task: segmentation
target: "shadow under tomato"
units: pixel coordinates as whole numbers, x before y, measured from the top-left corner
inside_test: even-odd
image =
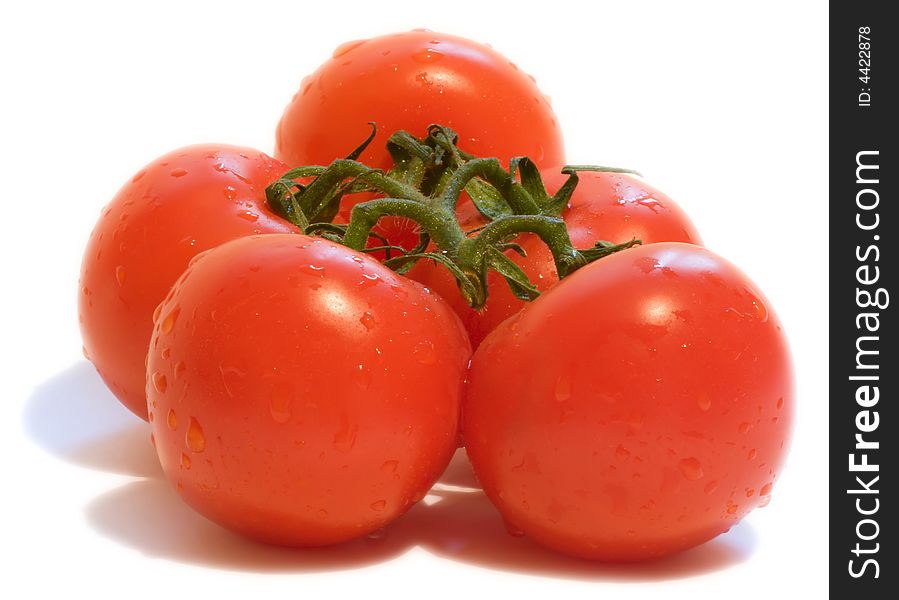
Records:
[[[149,440],[150,426],[122,406],[106,387],[90,363],[85,360],[78,363],[42,383],[34,389],[23,410],[23,428],[32,441],[45,450],[62,459],[88,468],[141,477],[162,477],[161,468]]]
[[[756,546],[756,535],[750,524],[744,521],[729,532],[703,545],[670,557],[642,563],[604,563],[568,557],[540,546],[526,537],[515,537],[508,533],[499,514],[481,490],[468,488],[460,490],[455,486],[477,484],[463,450],[459,450],[441,480],[431,491],[429,499],[437,498],[424,510],[409,514],[388,530],[388,535],[408,528],[420,531],[418,545],[441,557],[493,569],[536,575],[602,581],[655,581],[687,578],[733,566],[749,558]],[[453,487],[447,486],[445,482],[454,482]]]
[[[444,474],[425,499],[378,535],[327,548],[293,549],[261,545],[231,533],[204,518],[183,503],[164,478],[148,439],[149,427],[118,404],[88,363],[83,361],[35,388],[23,414],[24,427],[34,442],[60,458],[86,467],[139,477],[95,498],[84,508],[87,521],[101,535],[151,556],[179,562],[219,568],[259,572],[310,572],[348,570],[390,560],[418,546],[445,559],[513,573],[601,581],[653,581],[684,578],[724,569],[748,559],[756,545],[755,531],[745,521],[711,542],[675,556],[646,563],[608,564],[570,558],[546,549],[525,538],[509,536],[498,513],[483,494],[463,450],[458,451]]]
[[[285,572],[294,573],[345,570],[385,561],[409,548],[412,544],[400,537],[385,543],[367,538],[332,547],[305,549],[294,549],[260,544],[234,534],[204,518],[184,503],[166,481],[157,478],[129,483],[96,498],[85,507],[87,522],[102,535],[151,557],[223,569],[258,572]]]

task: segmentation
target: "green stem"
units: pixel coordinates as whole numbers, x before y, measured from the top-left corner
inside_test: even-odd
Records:
[[[300,206],[305,214],[310,217],[318,214],[327,204],[331,194],[342,181],[351,178],[362,178],[366,184],[390,196],[411,199],[421,202],[425,202],[425,197],[415,189],[396,180],[385,176],[384,174],[357,161],[345,159],[337,159],[308,186],[300,199]]]
[[[392,134],[387,146],[395,165],[386,173],[354,160],[372,140],[376,131],[373,124],[371,135],[345,159],[334,160],[328,167],[301,167],[287,172],[265,191],[272,209],[310,233],[314,232],[358,251],[372,251],[365,246],[373,236],[382,242],[375,249],[387,252],[384,264],[403,274],[418,260],[432,260],[445,266],[456,280],[463,297],[473,308],[483,307],[487,297],[487,272],[493,271],[504,277],[515,297],[530,301],[540,293],[522,268],[506,253],[509,249],[525,253],[513,240],[522,233],[533,233],[550,249],[560,279],[594,260],[640,243],[635,239],[621,244],[599,241],[591,248],[575,249],[564,221],[559,218],[578,182],[577,171],[637,173],[628,169],[575,165],[562,169],[570,177],[554,196],[548,196],[537,166],[525,157],[513,158],[507,171],[497,158],[476,158],[457,149],[457,135],[452,130],[438,125],[429,126],[427,138],[418,139],[403,131]],[[408,252],[373,231],[379,220],[385,216],[404,217],[416,222],[421,228],[420,244]],[[455,213],[460,196],[466,189],[480,212],[492,220],[473,237],[462,230]],[[387,196],[354,205],[348,225],[331,224],[344,194],[375,191]],[[304,186],[296,181],[311,177],[315,178]]]
[[[441,250],[452,250],[459,246],[465,235],[454,217],[449,218],[438,209],[415,200],[402,198],[381,198],[357,204],[353,207],[344,238],[344,245],[359,251],[364,249],[371,231],[380,218],[387,216],[399,216],[408,218],[418,223],[423,230],[427,232]]]
[[[534,200],[522,186],[513,180],[508,172],[504,170],[498,159],[494,158],[476,158],[465,163],[454,172],[447,183],[442,193],[438,198],[438,202],[444,210],[454,212],[459,198],[469,181],[476,177],[481,177],[497,189],[507,201],[514,212],[518,214],[539,214],[539,208]]]
[[[551,251],[560,279],[589,262],[588,258],[574,248],[569,236],[566,224],[561,218],[535,215],[517,215],[500,218],[487,225],[475,238],[467,238],[463,248],[459,250],[460,261],[471,262],[472,265],[480,264],[488,249],[522,233],[532,233],[538,236]]]

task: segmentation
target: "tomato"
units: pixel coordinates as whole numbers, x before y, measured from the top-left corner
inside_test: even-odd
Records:
[[[275,155],[289,165],[324,164],[348,154],[370,132],[367,122],[377,122],[378,134],[359,159],[371,167],[389,169],[391,162],[385,146],[388,137],[401,128],[414,135],[423,135],[430,124],[437,123],[454,129],[460,136],[460,148],[477,156],[495,156],[504,161],[523,154],[546,166],[565,164],[562,136],[549,102],[530,77],[491,47],[462,38],[424,30],[417,30],[342,44],[316,72],[304,79],[277,127]]]
[[[737,268],[702,247],[678,243],[658,243],[627,249],[582,268],[493,331],[474,354],[463,410],[463,431],[470,460],[488,496],[510,524],[544,545],[574,556],[615,561],[653,558],[695,546],[728,530],[752,509],[766,504],[784,459],[793,413],[793,379],[788,346],[778,318],[756,286]]]
[[[183,148],[158,158],[136,174],[124,185],[103,212],[88,242],[81,268],[79,303],[79,317],[85,352],[109,388],[123,404],[140,417],[147,419],[147,403],[145,393],[145,361],[151,333],[153,312],[193,256],[199,252],[235,238],[260,233],[297,231],[294,226],[276,216],[266,205],[264,191],[267,185],[288,169],[282,163],[256,150],[232,146],[210,144]]]
[[[699,235],[689,218],[673,200],[638,177],[620,173],[586,171],[579,174],[580,180],[562,216],[566,222],[572,242],[578,248],[589,248],[599,239],[620,243],[636,238],[648,243],[667,241],[701,244]],[[446,270],[430,261],[421,261],[410,271],[409,276],[438,292],[453,306],[468,330],[473,347],[477,347],[485,337],[503,321],[522,309],[526,302],[515,297],[502,277],[493,271],[488,276],[488,297],[486,305],[479,311],[470,308],[459,293],[454,279]],[[506,252],[524,271],[539,290],[544,291],[553,286],[558,280],[552,255],[543,242],[534,234],[525,234],[516,240],[527,253],[527,258],[512,251]],[[542,171],[541,175],[549,192],[553,195],[569,177],[554,169]],[[462,208],[461,220],[464,229],[470,230],[484,222],[471,204]]]
[[[210,519],[256,540],[282,545],[307,546],[331,544],[361,536],[385,526],[422,497],[445,468],[455,449],[463,381],[471,351],[465,332],[454,313],[436,294],[393,272],[371,258],[322,239],[290,235],[264,235],[236,240],[204,253],[190,265],[162,305],[155,326],[148,359],[148,394],[155,445],[165,474],[189,504]]]

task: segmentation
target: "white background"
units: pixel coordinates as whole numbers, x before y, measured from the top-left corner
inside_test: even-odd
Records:
[[[165,598],[198,594],[205,598],[343,597],[442,598],[497,595],[513,598],[708,598],[823,597],[826,584],[827,276],[827,27],[826,2],[691,3],[671,2],[498,3],[480,2],[342,2],[275,4],[256,2],[49,3],[7,2],[0,16],[0,142],[2,244],[0,445],[2,460],[2,596],[7,598],[94,597]],[[343,41],[416,27],[450,32],[490,43],[532,74],[552,101],[566,135],[569,162],[632,166],[678,201],[694,220],[708,247],[740,265],[763,289],[780,314],[792,342],[798,383],[798,414],[792,451],[771,503],[715,542],[661,563],[619,567],[568,560],[506,535],[492,508],[478,493],[437,513],[420,504],[380,540],[367,540],[336,549],[292,552],[256,546],[222,531],[185,508],[161,479],[145,425],[114,402],[81,355],[75,301],[81,252],[100,209],[128,177],[157,155],[186,144],[216,140],[272,150],[275,122],[301,81]],[[469,480],[460,461],[449,478],[458,484]]]

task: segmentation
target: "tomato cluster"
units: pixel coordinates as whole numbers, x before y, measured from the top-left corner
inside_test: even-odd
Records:
[[[148,422],[163,471],[187,503],[208,518],[255,539],[282,545],[315,546],[343,542],[383,528],[422,498],[443,471],[461,439],[484,490],[510,526],[563,553],[600,560],[636,560],[662,556],[700,544],[727,530],[753,508],[767,503],[784,458],[792,420],[793,386],[789,352],[780,322],[763,294],[739,269],[701,246],[699,233],[675,202],[628,170],[565,166],[560,130],[553,111],[530,77],[489,47],[456,37],[421,30],[346,44],[301,85],[277,127],[276,159],[252,149],[220,145],[191,146],[161,157],[131,178],[103,212],[86,248],[78,307],[86,355],[121,403]]]

